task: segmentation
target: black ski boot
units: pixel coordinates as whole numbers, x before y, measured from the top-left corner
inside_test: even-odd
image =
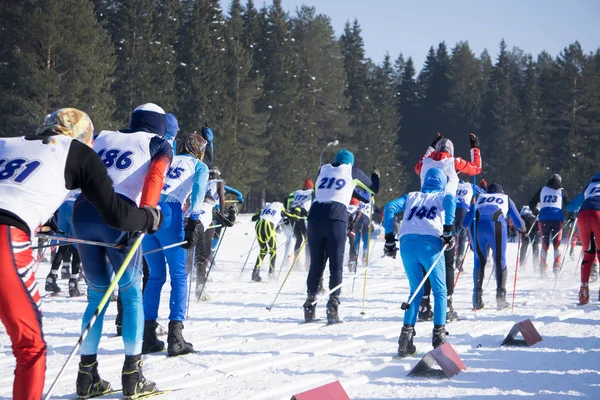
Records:
[[[70,297],[77,297],[82,296],[78,286],[78,279],[76,278],[71,278],[70,277],[68,287],[69,285],[69,293]]]
[[[499,310],[504,309],[509,307],[510,305],[506,300],[506,289],[500,289],[502,288],[498,289],[497,290],[496,296],[497,308]]]
[[[145,354],[159,352],[164,350],[164,342],[158,339],[156,331],[158,325],[156,320],[146,320],[144,326],[143,338],[142,349],[142,353]]]
[[[454,310],[453,305],[453,300],[451,295],[450,294],[447,298],[447,304],[446,323],[451,322],[454,320],[458,319],[458,315],[456,311]]]
[[[122,371],[122,392],[125,400],[132,400],[138,397],[156,392],[158,389],[155,383],[146,379],[143,375],[142,370],[143,363],[141,354],[131,356],[126,356]]]
[[[57,284],[57,275],[52,274],[52,272],[47,276],[46,280],[45,287],[46,292],[51,292],[55,294],[57,294],[61,292],[60,288]]]
[[[252,278],[251,279],[256,282],[261,282],[262,278],[260,276],[260,272],[258,267],[254,267],[252,274]]]
[[[338,315],[338,306],[340,302],[339,300],[339,296],[332,295],[329,299],[327,305],[326,309],[327,319],[328,324],[333,324],[341,322]]]
[[[433,314],[430,303],[429,298],[429,296],[423,296],[421,301],[420,304],[418,314],[418,320],[421,321],[428,321],[433,319]]]
[[[111,391],[111,387],[110,383],[101,379],[97,371],[98,364],[96,360],[96,355],[83,355],[79,364],[79,369],[76,382],[76,392],[79,399],[86,399],[103,395]]]
[[[404,358],[414,354],[416,352],[416,348],[413,343],[413,338],[416,334],[414,326],[406,324],[403,325],[400,336],[398,342],[398,355],[400,358]]]
[[[306,323],[308,323],[312,322],[316,319],[315,314],[316,316],[316,303],[315,305],[311,304],[316,300],[316,295],[312,294],[308,294],[305,302],[303,306],[304,312],[304,319]]]
[[[432,335],[432,344],[433,348],[436,348],[440,346],[446,342],[446,337],[447,333],[445,329],[445,325],[434,325],[434,327]]]
[[[474,309],[476,310],[480,310],[484,308],[484,304],[482,298],[483,290],[481,289],[476,289],[474,292]]]
[[[168,356],[172,357],[191,353],[195,352],[192,344],[185,341],[182,335],[183,325],[182,321],[169,321],[168,334],[167,343],[168,341]]]

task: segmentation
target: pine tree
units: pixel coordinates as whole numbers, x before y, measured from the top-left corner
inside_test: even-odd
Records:
[[[23,3],[11,3],[10,7],[2,6],[0,20],[3,49],[0,53],[0,112],[4,122],[0,128],[0,136],[10,136],[34,133],[47,114],[59,108],[74,107],[87,112],[98,127],[110,123],[111,105],[109,91],[114,65],[110,41],[96,20],[93,3],[87,0],[55,0],[33,1]]]
[[[401,117],[397,131],[397,139],[398,147],[406,150],[405,154],[397,153],[398,159],[403,159],[408,166],[414,165],[422,155],[424,151],[424,147],[422,138],[420,134],[422,133],[420,122],[420,87],[415,78],[416,73],[413,61],[411,57],[409,57],[402,71],[400,83],[397,86],[397,105],[398,113]]]
[[[423,69],[419,75],[419,81],[423,94],[421,108],[421,116],[422,132],[427,134],[429,138],[437,132],[444,134],[445,130],[448,125],[448,113],[447,106],[449,99],[450,82],[448,77],[450,66],[450,57],[447,51],[446,45],[443,41],[434,52],[433,46],[430,49]]]

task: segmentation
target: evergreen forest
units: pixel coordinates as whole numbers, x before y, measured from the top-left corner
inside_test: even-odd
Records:
[[[299,188],[306,177],[315,178],[322,152],[324,162],[331,162],[335,151],[345,146],[356,154],[356,165],[368,173],[375,166],[382,172],[379,205],[408,191],[418,189],[419,181],[413,168],[438,131],[455,142],[455,155],[469,159],[469,132],[479,135],[486,182],[500,182],[519,207],[527,202],[552,173],[561,173],[567,193],[573,198],[598,170],[600,141],[600,49],[583,49],[577,41],[566,43],[560,54],[531,54],[498,37],[498,46],[475,55],[468,42],[431,44],[424,65],[415,65],[410,55],[389,54],[382,60],[367,59],[359,20],[348,21],[342,32],[334,32],[329,17],[306,5],[288,14],[277,0],[261,8],[251,0],[232,0],[227,10],[221,8],[218,0],[26,0],[0,2],[0,136],[16,136],[34,133],[46,114],[61,107],[75,107],[88,112],[97,130],[127,128],[131,111],[140,104],[153,101],[178,118],[182,134],[210,126],[215,134],[215,160],[228,184],[242,191],[248,199],[245,211],[255,211],[263,200],[282,200],[287,193]],[[325,147],[336,139],[340,145]]]

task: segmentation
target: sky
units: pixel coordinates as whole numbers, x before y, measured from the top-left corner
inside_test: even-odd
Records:
[[[283,8],[293,16],[296,8],[304,4],[315,7],[317,11],[330,17],[337,36],[342,33],[346,21],[357,19],[361,27],[367,57],[380,64],[387,51],[394,60],[401,53],[407,58],[411,55],[418,70],[422,67],[429,47],[444,40],[450,49],[459,41],[468,41],[473,51],[478,55],[486,48],[495,59],[500,41],[504,37],[509,49],[517,47],[535,56],[545,49],[554,57],[571,42],[579,41],[587,54],[600,46],[600,0],[361,0],[282,0]],[[255,0],[255,5],[260,8],[264,4],[270,5],[272,1]],[[221,0],[225,10],[229,9],[229,0]]]

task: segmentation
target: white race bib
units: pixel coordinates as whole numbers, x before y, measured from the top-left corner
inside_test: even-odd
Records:
[[[326,164],[321,167],[317,180],[316,185],[315,202],[338,202],[347,206],[350,202],[355,186],[352,175],[352,166],[348,164],[341,164],[335,167],[330,164]]]
[[[445,212],[443,206],[443,200],[446,194],[442,192],[435,193],[409,192],[404,212],[403,221],[400,228],[399,235],[401,237],[408,234],[413,234],[435,236],[440,236],[443,232],[443,225],[445,216]]]
[[[508,214],[509,206],[509,199],[507,195],[498,193],[493,193],[491,194],[483,194],[479,195],[477,202],[476,208],[479,210],[483,209],[488,208],[500,209],[505,216]]]
[[[445,189],[445,193],[455,195],[458,189],[458,185],[459,181],[456,171],[453,157],[449,157],[442,160],[434,160],[431,158],[425,158],[423,161],[420,175],[422,188],[427,171],[431,168],[436,167],[442,169],[448,178]]]
[[[545,186],[541,189],[540,198],[540,210],[546,207],[550,207],[555,208],[562,209],[563,198],[562,193],[562,189],[555,189]]]
[[[271,203],[267,203],[261,212],[260,218],[272,223],[276,226],[278,225],[282,218],[281,213],[284,208],[283,204],[279,202],[275,202]]]
[[[194,178],[196,166],[200,161],[190,156],[179,155],[174,157],[173,161],[166,175],[162,192],[162,194],[168,196],[183,205],[190,194],[194,183]]]
[[[595,197],[600,196],[600,182],[591,182],[587,187],[584,193],[584,198],[587,199],[593,197]]]

